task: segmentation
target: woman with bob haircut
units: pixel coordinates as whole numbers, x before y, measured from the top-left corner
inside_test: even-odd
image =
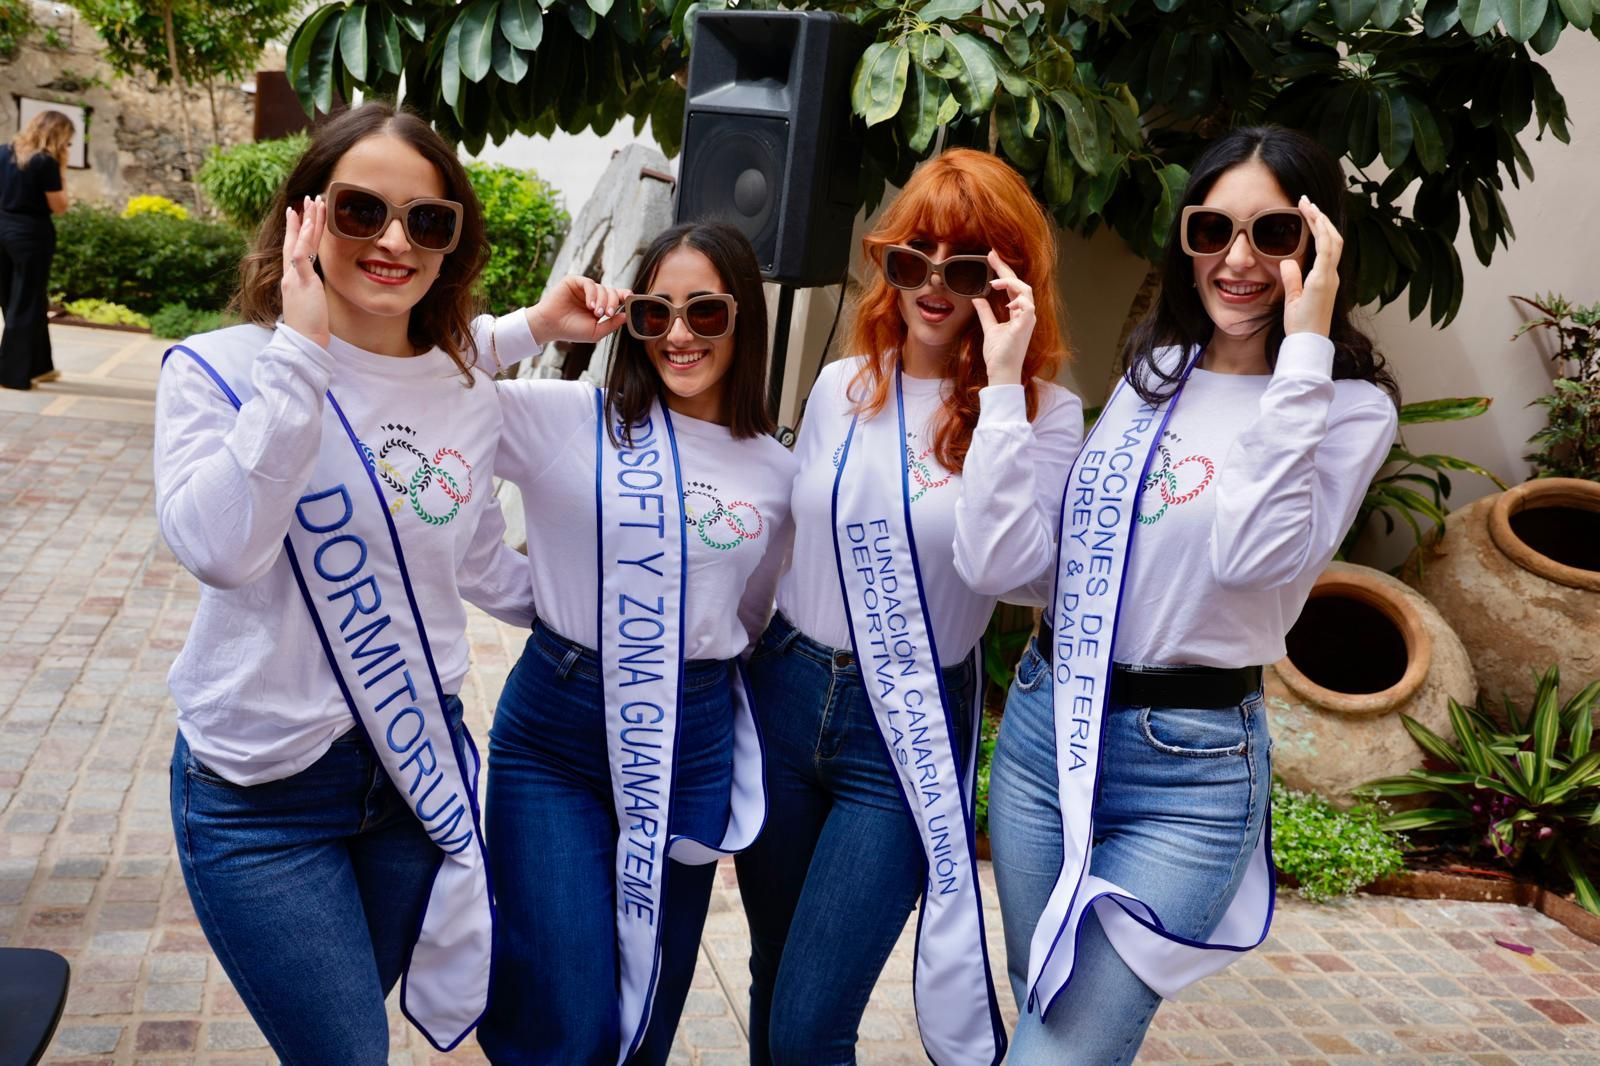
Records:
[[[1055,300],[1055,246],[1049,221],[1018,174],[991,154],[958,148],[921,167],[863,243],[873,274],[854,310],[850,358],[826,366],[813,388],[798,445],[792,564],[779,583],[776,615],[754,650],[750,674],[769,759],[769,822],[760,841],[736,860],[752,940],[750,1033],[753,1063],[850,1063],[866,1000],[920,894],[916,1000],[923,1043],[937,1062],[997,1062],[1005,1046],[983,942],[970,815],[982,677],[976,649],[998,595],[1030,581],[1053,556],[1054,510],[1083,429],[1080,403],[1052,380],[1064,353]]]
[[[730,225],[708,221],[671,227],[645,250],[632,291],[607,288],[587,293],[592,312],[620,312],[605,328],[620,329],[603,391],[578,381],[504,381],[498,386],[506,423],[497,469],[522,491],[537,621],[500,699],[490,737],[487,819],[499,901],[490,1007],[479,1042],[495,1063],[665,1063],[688,992],[719,856],[747,844],[761,824],[760,749],[737,661],[764,627],[789,537],[788,506],[795,459],[774,438],[766,405],[766,308],[757,261],[748,240]],[[533,326],[536,337],[581,326],[589,310],[568,310],[568,320]]]
[[[1064,483],[1059,552],[1035,592],[1046,607],[1039,636],[1025,653],[1012,686],[991,769],[990,826],[1012,986],[1022,1012],[1009,1060],[1021,1064],[1118,1064],[1132,1061],[1160,1001],[1260,943],[1268,931],[1274,891],[1270,855],[1270,743],[1261,687],[1262,666],[1285,654],[1285,636],[1354,516],[1366,487],[1387,454],[1397,424],[1393,380],[1351,316],[1339,276],[1344,176],[1336,160],[1302,134],[1276,126],[1233,130],[1214,141],[1196,161],[1166,248],[1162,294],[1123,352],[1124,373]]]
[[[202,930],[252,1017],[285,1064],[388,1062],[387,994],[404,972],[401,1007],[438,1048],[461,1041],[486,1008],[492,914],[476,798],[478,762],[456,694],[469,666],[462,596],[506,621],[531,621],[531,591],[523,558],[505,547],[491,480],[502,420],[491,379],[474,362],[490,348],[511,359],[537,350],[528,324],[540,308],[474,318],[472,289],[486,258],[481,209],[453,149],[417,116],[369,102],[321,125],[281,190],[242,267],[236,306],[248,323],[190,338],[168,351],[158,390],[154,454],[158,523],[175,557],[201,581],[198,612],[168,678],[179,721],[171,774],[171,806],[181,868]],[[598,322],[570,287],[558,287],[540,307],[571,300],[573,336],[592,340]]]

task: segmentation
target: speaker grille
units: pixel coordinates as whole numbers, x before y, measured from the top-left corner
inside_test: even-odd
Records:
[[[680,177],[679,219],[726,221],[740,229],[751,241],[763,272],[770,272],[775,262],[789,124],[787,118],[721,114],[713,112],[691,112],[687,119],[685,143],[694,145],[694,151],[684,155],[684,170]]]

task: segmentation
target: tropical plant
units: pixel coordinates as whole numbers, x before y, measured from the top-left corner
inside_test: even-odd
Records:
[[[143,195],[130,198],[121,214],[122,218],[126,219],[145,214],[160,214],[182,220],[189,217],[188,211],[181,205],[165,197],[157,195]]]
[[[1446,502],[1454,488],[1447,471],[1467,472],[1486,478],[1502,490],[1507,486],[1492,472],[1470,461],[1452,455],[1414,453],[1406,446],[1402,432],[1393,444],[1385,462],[1368,487],[1353,522],[1342,541],[1336,558],[1347,559],[1374,514],[1383,520],[1385,534],[1394,532],[1397,517],[1408,524],[1419,546],[1443,532],[1447,514]],[[1489,397],[1464,397],[1404,404],[1399,411],[1399,426],[1463,420],[1486,413],[1492,401]]]
[[[1600,302],[1586,307],[1569,303],[1564,297],[1553,293],[1532,299],[1519,296],[1512,297],[1541,313],[1541,317],[1524,324],[1512,339],[1536,329],[1554,332],[1557,346],[1551,357],[1560,375],[1552,383],[1552,392],[1533,402],[1546,408],[1546,426],[1530,438],[1529,443],[1539,445],[1538,451],[1524,457],[1534,464],[1536,477],[1570,477],[1600,480]]]
[[[1404,837],[1388,832],[1381,825],[1382,812],[1370,804],[1357,804],[1343,811],[1319,796],[1287,788],[1280,780],[1273,780],[1271,809],[1273,861],[1278,869],[1294,878],[1301,896],[1316,903],[1347,896],[1378,878],[1402,871]]]
[[[1408,298],[1413,317],[1430,307],[1434,323],[1448,322],[1462,302],[1462,272],[1454,241],[1463,219],[1482,262],[1513,234],[1500,190],[1533,174],[1520,140],[1532,123],[1567,141],[1566,102],[1532,52],[1547,53],[1569,25],[1600,33],[1595,0],[1200,0],[1054,0],[1027,6],[1005,0],[748,0],[740,10],[802,7],[836,13],[870,30],[872,40],[855,69],[851,106],[864,125],[863,193],[868,206],[942,143],[993,146],[1023,172],[1063,225],[1086,233],[1108,223],[1140,254],[1154,260],[1172,221],[1188,165],[1211,139],[1230,126],[1273,120],[1305,131],[1348,163],[1351,225],[1345,249],[1348,276],[1360,303]],[[628,117],[675,153],[683,124],[684,72],[697,12],[736,6],[734,0],[514,0],[338,0],[316,8],[295,31],[285,66],[306,108],[328,109],[336,91],[396,96],[426,115],[473,151],[508,134],[607,129]]]
[[[1401,715],[1406,729],[1426,754],[1423,768],[1368,783],[1359,791],[1371,797],[1421,797],[1428,806],[1386,816],[1380,824],[1391,831],[1450,832],[1462,834],[1475,849],[1488,852],[1507,867],[1537,874],[1558,867],[1571,880],[1579,904],[1600,915],[1600,899],[1591,874],[1600,858],[1600,749],[1593,744],[1592,708],[1600,698],[1600,681],[1592,682],[1563,705],[1558,701],[1559,671],[1554,666],[1537,677],[1531,711],[1525,718],[1508,696],[1503,704],[1507,726],[1502,730],[1482,707],[1467,708],[1452,700],[1448,704],[1455,743],[1445,740],[1411,717]]]
[[[468,176],[483,208],[486,234],[492,253],[478,284],[488,307],[498,310],[534,305],[543,291],[552,263],[569,228],[570,218],[554,189],[532,172],[498,164],[476,162],[467,164]]]
[[[277,191],[283,184],[309,143],[307,134],[297,133],[286,138],[245,143],[225,148],[213,148],[207,160],[198,172],[197,181],[207,198],[227,221],[244,231],[254,231],[265,216]]]

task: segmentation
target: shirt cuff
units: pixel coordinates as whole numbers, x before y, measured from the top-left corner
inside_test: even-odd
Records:
[[[1022,384],[987,385],[979,391],[980,410],[979,425],[1013,422],[1027,423],[1026,390]]]
[[[526,309],[519,309],[495,319],[493,326],[493,340],[496,358],[500,369],[504,370],[539,354],[545,346],[533,334],[528,322]]]
[[[304,360],[292,359],[288,361],[300,368],[310,363],[312,383],[320,391],[327,389],[331,381],[336,361],[330,352],[280,320],[276,326],[274,337],[269,347],[277,345],[280,341],[293,348]]]
[[[1324,380],[1331,380],[1335,347],[1329,338],[1321,334],[1309,332],[1297,332],[1285,337],[1280,347],[1274,371],[1274,377],[1291,376]]]

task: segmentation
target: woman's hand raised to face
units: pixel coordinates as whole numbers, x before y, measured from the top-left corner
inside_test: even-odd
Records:
[[[315,270],[314,261],[326,225],[327,207],[321,196],[316,198],[306,197],[299,212],[292,206],[286,209],[286,227],[283,250],[284,257],[281,286],[281,300],[284,323],[324,349],[329,345],[330,333],[327,299],[322,279]]]
[[[1310,332],[1326,336],[1330,333],[1332,315],[1339,284],[1338,266],[1344,241],[1333,223],[1309,198],[1302,196],[1298,208],[1310,228],[1315,244],[1315,262],[1309,275],[1303,279],[1300,265],[1293,259],[1281,260],[1280,269],[1285,292],[1284,311],[1284,333]]]
[[[974,309],[983,332],[983,353],[989,385],[1021,384],[1024,361],[1035,323],[1035,306],[1032,289],[992,250],[986,256],[997,275],[991,282],[991,287],[1009,297],[1006,307],[1007,319],[1000,321],[987,296],[974,297]]]
[[[538,304],[526,310],[529,326],[536,340],[542,344],[563,341],[594,343],[613,333],[624,324],[621,307],[630,290],[604,286],[582,276],[568,276],[547,286]]]

